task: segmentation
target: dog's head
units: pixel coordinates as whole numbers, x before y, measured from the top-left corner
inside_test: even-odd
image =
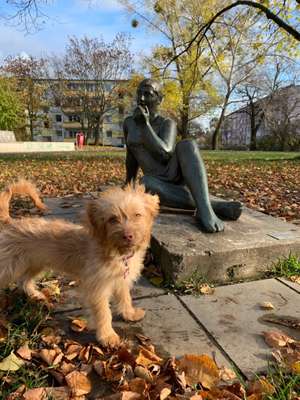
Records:
[[[100,199],[89,203],[86,210],[88,225],[93,236],[109,249],[116,250],[121,254],[128,254],[148,244],[150,240],[153,221],[159,210],[159,196],[146,193],[143,185],[129,185],[124,188],[115,188],[109,189],[101,194]]]

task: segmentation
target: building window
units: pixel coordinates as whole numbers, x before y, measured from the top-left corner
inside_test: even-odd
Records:
[[[63,136],[62,130],[56,130],[56,135],[61,137],[62,136]]]
[[[56,117],[56,122],[62,122],[62,115],[58,114],[56,114],[55,119]]]
[[[109,129],[106,133],[107,138],[112,138],[112,131],[110,130]]]
[[[69,122],[80,122],[80,116],[78,115],[69,115],[68,118],[69,118]]]

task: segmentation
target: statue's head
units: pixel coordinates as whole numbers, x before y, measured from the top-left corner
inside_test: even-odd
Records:
[[[140,83],[137,89],[137,104],[140,105],[146,105],[148,108],[150,112],[155,111],[161,102],[163,97],[161,91],[161,87],[160,83],[152,79],[147,78],[140,82]]]

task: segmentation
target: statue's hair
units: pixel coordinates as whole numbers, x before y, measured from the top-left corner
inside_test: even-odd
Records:
[[[160,98],[161,100],[163,97],[161,85],[159,82],[153,79],[149,78],[144,78],[146,79],[142,80],[138,86],[138,91],[141,87],[145,86],[149,86],[152,87],[154,91]]]

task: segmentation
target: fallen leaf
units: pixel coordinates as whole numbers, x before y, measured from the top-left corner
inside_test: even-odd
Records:
[[[160,364],[163,360],[153,352],[152,352],[144,347],[142,346],[140,346],[140,350],[137,358],[136,359],[136,364],[138,364],[146,367],[151,364],[156,364],[154,363]]]
[[[129,386],[129,390],[133,392],[138,393],[143,396],[146,394],[149,388],[149,384],[143,379],[138,377],[133,379],[128,383]]]
[[[70,393],[68,388],[66,387],[60,387],[54,388],[50,387],[48,388],[42,388],[28,389],[23,395],[23,399],[26,400],[47,400],[51,398],[51,399],[60,400],[69,400],[70,398]]]
[[[76,371],[69,373],[65,378],[68,386],[70,389],[72,395],[75,396],[79,396],[84,395],[90,393],[91,389],[91,383],[87,376],[83,373]]]
[[[214,293],[215,292],[215,288],[212,287],[207,284],[201,284],[199,288],[198,289],[198,290],[201,294],[210,295]]]
[[[153,382],[153,378],[151,372],[146,369],[145,367],[138,365],[137,365],[134,370],[134,374],[138,377],[143,379],[147,382],[151,383]]]
[[[273,304],[270,302],[265,301],[265,302],[260,303],[260,305],[259,305],[261,309],[266,310],[273,310],[274,308]]]
[[[0,363],[0,370],[3,371],[16,371],[18,370],[24,365],[24,361],[16,356],[12,351],[10,354],[10,355],[3,359]]]
[[[21,358],[25,360],[30,361],[32,357],[32,353],[28,346],[28,344],[27,343],[22,346],[16,351],[17,355],[21,357]]]
[[[71,329],[76,332],[81,332],[87,328],[87,321],[83,319],[73,319],[71,323]]]
[[[276,391],[275,387],[265,378],[260,378],[250,383],[248,387],[248,392],[251,394],[255,393],[253,394],[271,395],[275,393]]]
[[[182,357],[178,362],[178,369],[185,373],[185,377],[187,384],[191,386],[196,384],[201,383],[204,388],[210,389],[219,382],[219,371],[217,366],[215,362],[207,355],[197,355],[189,354]]]
[[[42,349],[39,353],[39,354],[43,361],[44,361],[50,366],[54,365],[58,365],[61,361],[64,355],[61,350],[58,347],[54,349]]]
[[[290,276],[289,278],[291,281],[300,285],[300,275],[292,275],[294,276]]]
[[[236,374],[233,370],[226,367],[222,367],[219,371],[219,376],[221,380],[225,382],[230,381],[237,378]]]
[[[282,347],[286,346],[288,344],[293,343],[296,341],[290,337],[286,335],[282,332],[278,331],[269,331],[267,332],[263,332],[264,338],[265,338],[265,342],[271,347],[276,347],[274,348]]]

